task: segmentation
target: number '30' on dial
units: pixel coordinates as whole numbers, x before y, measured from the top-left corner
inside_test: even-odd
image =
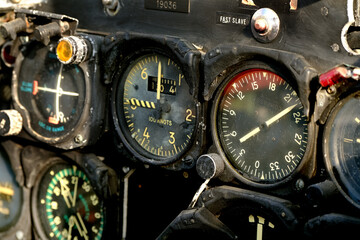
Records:
[[[215,108],[217,135],[220,141],[221,147],[231,165],[247,180],[260,183],[273,183],[281,181],[294,172],[304,156],[307,148],[308,123],[303,112],[303,106],[294,89],[281,77],[273,72],[262,69],[251,69],[239,73],[228,80],[226,84],[217,95],[218,101]]]

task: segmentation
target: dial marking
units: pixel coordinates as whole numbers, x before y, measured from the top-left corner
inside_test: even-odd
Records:
[[[359,124],[360,124],[360,120],[357,116],[355,119],[355,121]]]

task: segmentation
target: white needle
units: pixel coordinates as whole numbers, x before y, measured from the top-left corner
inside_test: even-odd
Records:
[[[56,104],[55,102],[56,110],[56,119],[59,120],[59,115],[60,109],[59,111],[60,106],[59,108],[60,91],[61,88],[60,87],[61,83],[62,75],[63,64],[60,65],[60,70],[59,75],[57,81],[57,86],[56,91],[57,89],[56,98]]]
[[[157,100],[160,100],[160,96],[161,84],[161,63],[159,60],[158,68],[157,83]]]
[[[41,90],[47,92],[56,93],[62,95],[75,96],[79,96],[79,94],[74,92],[62,91],[62,89],[58,90],[57,89],[53,89],[45,87],[38,87],[38,90]]]
[[[78,177],[76,177],[76,181],[74,189],[74,193],[72,201],[72,206],[75,207],[76,200],[77,196],[78,182]]]
[[[265,122],[266,126],[269,126],[284,116],[292,110],[297,104],[293,104],[295,105],[290,106],[279,113],[271,118]]]
[[[268,127],[275,122],[284,116],[292,110],[298,104],[293,104],[295,105],[290,106],[274,116],[265,122],[266,126]],[[241,138],[240,139],[240,143],[242,143],[246,141],[253,136],[260,132],[260,127],[257,127],[245,135]]]
[[[260,132],[260,128],[258,127],[254,129],[247,134],[241,138],[240,139],[240,143],[243,143],[244,142],[253,136]]]

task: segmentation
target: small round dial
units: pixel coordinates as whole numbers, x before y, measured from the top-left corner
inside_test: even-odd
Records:
[[[9,159],[5,151],[0,147],[0,233],[5,231],[16,224],[16,223],[19,218],[22,208],[23,197],[22,194],[22,190],[16,181],[15,175],[12,169],[10,164]]]
[[[38,46],[33,47],[28,53],[26,53],[21,65],[17,80],[16,98],[19,104],[26,110],[25,119],[25,127],[30,133],[36,137],[53,139],[65,136],[77,125],[82,114],[85,103],[85,97],[86,93],[85,86],[85,77],[82,69],[77,65],[64,65],[57,60],[52,43],[48,47]]]
[[[103,204],[101,200],[94,191],[87,176],[79,168],[63,163],[57,163],[46,170],[37,184],[35,190],[33,197],[33,202],[34,220],[37,224],[39,235],[44,239],[57,239],[61,240],[74,239],[94,239],[98,240],[102,238],[104,227],[104,221]]]
[[[121,135],[130,148],[141,154],[141,158],[156,163],[162,164],[178,158],[188,149],[192,140],[197,118],[197,114],[196,103],[186,80],[180,66],[172,59],[164,55],[156,53],[150,53],[139,57],[132,61],[125,72],[122,76],[116,90],[115,105],[116,112],[121,128]],[[119,124],[117,120],[115,124]]]
[[[229,80],[218,94],[218,102],[215,107],[216,132],[226,157],[234,168],[246,179],[260,183],[274,183],[282,180],[294,172],[305,154],[307,146],[307,122],[303,112],[303,107],[295,91],[283,78],[271,71],[263,69],[250,69],[239,73]]]
[[[352,203],[360,209],[360,93],[355,93],[340,101],[335,107],[326,125],[324,137],[323,141],[327,168],[332,178],[338,186],[342,194]]]

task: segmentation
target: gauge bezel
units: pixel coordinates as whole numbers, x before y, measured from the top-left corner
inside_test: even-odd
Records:
[[[341,178],[342,172],[342,167],[338,165],[337,173],[334,172],[337,167],[333,165],[335,161],[341,164],[340,160],[338,158],[338,154],[335,155],[336,160],[330,159],[330,150],[331,148],[329,139],[333,129],[332,125],[337,117],[339,112],[345,104],[356,96],[360,98],[360,91],[358,86],[356,89],[354,89],[350,92],[347,93],[338,100],[333,108],[332,108],[323,130],[322,144],[323,148],[323,153],[325,165],[327,171],[330,176],[331,180],[333,181],[337,188],[346,200],[356,207],[360,209],[360,198],[358,203],[352,199],[344,188],[348,188],[342,182]],[[360,197],[360,191],[358,195]]]
[[[213,99],[214,99],[213,105],[211,111],[211,126],[212,138],[217,151],[225,163],[226,169],[230,174],[242,183],[252,187],[264,189],[271,189],[281,187],[295,179],[302,172],[303,172],[311,156],[312,151],[314,147],[314,141],[315,124],[312,119],[309,119],[307,127],[308,133],[308,143],[303,157],[295,169],[286,177],[274,182],[257,182],[243,176],[241,172],[234,167],[231,162],[227,159],[226,154],[223,150],[218,132],[216,119],[217,119],[218,108],[221,98],[221,94],[228,83],[237,75],[245,71],[253,69],[261,69],[269,71],[279,76],[295,90],[299,94],[295,79],[289,72],[287,69],[281,66],[264,61],[253,59],[248,59],[247,61],[241,62],[229,68],[226,75],[217,88]],[[299,98],[303,106],[301,99]]]
[[[37,140],[62,149],[71,149],[92,144],[96,141],[103,131],[101,124],[105,124],[102,120],[105,114],[105,108],[106,88],[100,83],[100,73],[94,60],[97,58],[96,51],[93,51],[90,60],[89,60],[77,65],[83,72],[84,78],[84,101],[81,113],[77,119],[74,119],[74,127],[66,129],[62,135],[54,137],[48,137],[44,136],[33,129],[29,112],[30,110],[26,109],[20,102],[18,93],[19,81],[18,77],[22,67],[22,63],[26,56],[27,49],[31,49],[36,44],[42,44],[35,42],[29,42],[24,47],[17,57],[13,72],[12,85],[12,90],[13,102],[15,109],[19,111],[23,118],[23,126],[27,133],[32,137]],[[97,48],[97,40],[94,36],[83,35],[83,37],[92,42],[93,48]],[[54,50],[56,47],[54,42],[52,43]]]
[[[113,120],[117,134],[122,142],[134,157],[147,164],[165,166],[184,158],[184,156],[191,154],[194,150],[194,143],[198,137],[198,127],[200,119],[201,110],[198,98],[198,91],[197,89],[199,84],[197,79],[194,79],[194,73],[191,72],[193,66],[189,66],[187,62],[178,56],[168,47],[164,45],[160,46],[154,42],[153,44],[137,48],[137,44],[135,43],[135,49],[131,54],[127,55],[119,65],[118,70],[116,73],[112,89],[112,99],[111,104]],[[127,135],[129,135],[127,126],[122,126],[124,125],[122,113],[118,113],[119,105],[122,105],[122,102],[117,102],[121,94],[119,88],[121,85],[121,81],[123,77],[128,71],[129,66],[140,58],[149,54],[158,54],[169,58],[177,64],[189,85],[190,90],[192,90],[192,98],[196,111],[196,120],[191,139],[185,149],[181,154],[171,157],[160,157],[150,154],[140,147],[138,146],[135,140],[133,144],[128,138]],[[189,61],[192,65],[193,62]]]
[[[37,172],[37,175],[35,180],[34,185],[31,191],[31,210],[32,216],[31,216],[37,234],[39,235],[40,239],[48,239],[48,237],[45,232],[43,225],[39,217],[39,211],[37,206],[38,202],[38,193],[40,185],[41,182],[47,171],[52,167],[56,165],[61,164],[67,165],[71,168],[74,164],[75,165],[86,175],[86,173],[77,164],[68,162],[65,160],[59,157],[55,156],[56,157],[51,157],[43,164],[41,169]],[[105,233],[106,227],[106,210],[103,201],[102,205],[104,226],[103,233],[102,237],[103,236],[107,233]]]

